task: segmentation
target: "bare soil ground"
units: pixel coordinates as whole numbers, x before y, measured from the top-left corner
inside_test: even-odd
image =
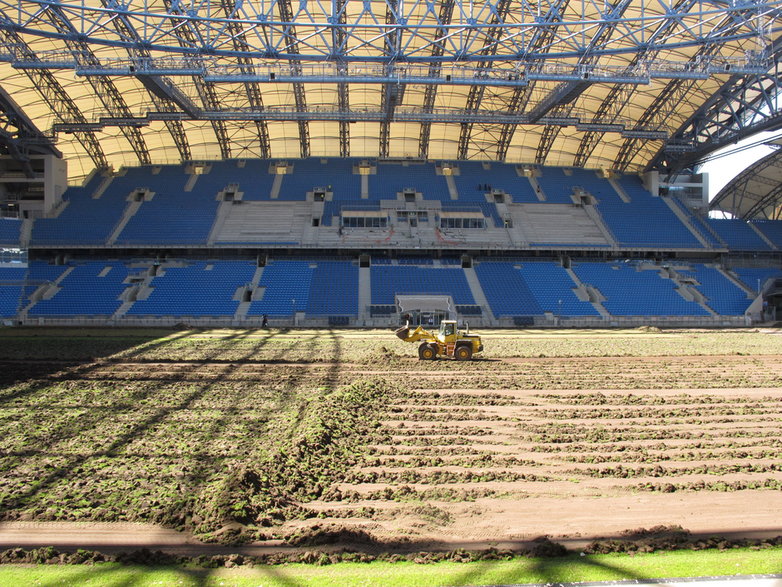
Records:
[[[643,527],[678,525],[700,535],[766,537],[782,535],[782,393],[782,337],[772,330],[763,332],[491,333],[485,342],[492,355],[469,363],[414,361],[415,349],[388,336],[371,342],[356,333],[280,333],[276,338],[264,333],[192,333],[110,348],[106,354],[49,348],[36,357],[21,343],[0,356],[6,374],[0,377],[0,547],[47,545],[104,549],[146,546],[182,553],[261,552],[315,544],[363,542],[373,548],[430,549],[512,547],[543,535],[576,549],[594,538]],[[347,466],[310,497],[296,499],[297,514],[284,516],[262,530],[264,540],[238,546],[205,545],[184,529],[197,527],[198,506],[215,501],[210,489],[237,466],[250,466],[266,449],[261,445],[276,413],[345,384],[378,378],[391,381],[400,389],[377,405],[374,428],[364,432]],[[299,415],[285,415],[292,431]],[[188,514],[177,519],[177,506]]]

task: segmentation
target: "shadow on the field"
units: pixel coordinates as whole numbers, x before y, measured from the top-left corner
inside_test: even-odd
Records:
[[[519,570],[511,570],[498,579],[496,575],[492,575],[492,583],[499,584],[528,583],[531,577],[535,583],[552,584],[567,582],[580,582],[585,580],[586,575],[590,581],[641,580],[645,577],[616,566],[597,560],[589,556],[567,556],[563,557],[548,557],[531,559],[531,564],[527,563],[528,559],[521,559]],[[467,585],[482,584],[483,575],[491,569],[493,563],[487,562],[483,564],[479,563],[470,566],[468,571],[453,581],[453,585]]]
[[[33,330],[31,335],[17,334],[0,338],[0,404],[31,394],[51,385],[53,381],[76,380],[95,369],[95,363],[120,357],[131,358],[191,335],[193,331],[165,333],[161,336],[128,334],[123,336],[99,335],[67,337],[67,330],[60,335],[36,335]],[[4,392],[3,387],[18,385],[16,390]]]
[[[190,568],[179,566],[152,566],[105,564],[86,565],[79,571],[58,575],[49,580],[40,579],[34,584],[44,587],[87,584],[94,585],[110,585],[114,587],[132,587],[136,585],[164,584],[169,585],[185,585],[189,587],[203,587],[207,585],[230,584],[230,578],[217,576],[215,569],[197,568]],[[270,580],[276,585],[288,587],[299,587],[305,584],[294,579],[285,567],[265,566],[254,568],[255,579]]]
[[[268,410],[259,410],[257,405],[248,405],[243,396],[244,391],[225,384],[244,361],[249,360],[279,333],[273,331],[249,345],[236,345],[249,337],[248,331],[237,331],[214,345],[200,357],[203,364],[219,358],[226,348],[239,346],[244,353],[209,373],[208,377],[182,386],[172,381],[168,386],[144,385],[134,390],[131,401],[112,403],[113,409],[106,409],[106,400],[103,396],[91,407],[88,394],[79,395],[87,401],[68,410],[58,403],[56,394],[20,407],[19,400],[59,382],[59,376],[36,382],[5,397],[0,393],[0,407],[14,399],[13,407],[22,409],[20,426],[12,427],[10,453],[16,448],[16,460],[6,472],[21,482],[0,503],[0,516],[4,517],[10,510],[20,512],[30,507],[39,511],[56,506],[67,511],[72,503],[53,504],[52,487],[58,485],[70,500],[93,499],[79,488],[86,477],[93,483],[98,475],[110,485],[99,488],[110,494],[120,489],[111,489],[112,474],[121,475],[143,469],[148,462],[158,463],[167,471],[174,469],[174,479],[168,474],[168,484],[178,488],[173,503],[160,503],[158,513],[152,521],[175,524],[183,519],[182,506],[200,493],[205,480],[219,471],[226,457],[243,455],[226,455],[218,441],[221,436],[229,436],[224,445],[247,451],[246,443],[235,442],[234,428],[248,426],[255,432],[263,427],[270,414],[275,412],[286,399],[286,393],[276,393],[269,401]],[[64,378],[78,381],[97,366],[93,363],[63,374]],[[214,413],[212,418],[199,415],[194,422],[188,410],[204,406],[211,408]],[[169,340],[150,342],[124,356],[136,356],[156,345],[166,344]],[[109,379],[109,384],[101,393],[116,391],[119,399],[123,383]],[[148,457],[135,466],[127,458],[138,451]],[[177,450],[160,443],[161,429]],[[138,483],[155,485],[155,479],[145,479],[142,475]],[[112,470],[112,459],[118,459],[118,470]],[[159,487],[146,493],[155,497]],[[22,471],[36,471],[33,478]],[[36,448],[33,454],[26,454],[30,447]],[[144,512],[140,510],[135,514],[145,518]],[[39,503],[38,495],[46,496]],[[249,410],[249,422],[244,415]]]

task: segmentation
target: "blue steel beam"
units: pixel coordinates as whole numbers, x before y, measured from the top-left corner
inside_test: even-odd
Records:
[[[519,87],[515,89],[508,105],[508,112],[513,113],[525,111],[533,94],[536,81],[542,81],[534,76],[542,74],[545,61],[542,60],[528,67],[526,77],[530,80],[526,88]],[[497,142],[496,159],[505,160],[509,147],[518,125],[508,124],[501,128]],[[563,15],[569,6],[570,0],[560,0],[551,4],[544,18],[544,22],[555,24],[563,20]],[[550,47],[553,36],[554,28],[550,27],[539,28],[535,33],[536,37],[531,43],[531,48],[538,52],[545,47]]]
[[[423,121],[419,134],[419,157],[423,159],[428,158],[431,123]],[[422,107],[423,111],[429,113],[433,110],[439,84],[433,83],[426,83]],[[435,40],[432,46],[432,57],[441,57],[444,53],[444,39],[447,31],[441,26],[434,31],[433,36]],[[445,25],[450,23],[455,5],[455,0],[443,0],[440,4],[438,19],[441,24]],[[441,74],[441,66],[433,63],[428,65],[427,77],[431,79],[445,79]]]
[[[365,122],[380,122],[389,120],[387,112],[379,108],[375,110],[342,110],[338,108],[311,108],[304,112],[289,108],[268,107],[261,111],[247,107],[242,109],[204,111],[198,120],[229,122],[251,122],[259,120],[298,122],[302,121]],[[505,124],[528,125],[532,124],[524,114],[480,110],[476,111],[441,109],[434,109],[430,112],[424,112],[420,109],[397,108],[394,112],[391,122],[490,124]],[[154,121],[177,120],[191,120],[182,112],[149,112],[146,116],[130,117],[101,117],[93,121],[58,123],[54,128],[59,132],[71,132],[88,129],[97,129],[107,126],[117,126],[144,127]],[[575,116],[544,116],[534,124],[541,125],[574,126],[583,131],[599,130],[618,133],[624,136],[659,140],[667,138],[667,133],[650,129],[628,128],[633,123],[605,125],[583,121]]]
[[[611,123],[621,110],[617,105],[623,107],[629,103],[635,90],[623,84],[614,86],[595,112],[593,122]],[[574,167],[584,167],[588,159],[603,137],[603,132],[588,132],[582,138],[574,162]],[[643,49],[634,56],[630,65],[630,69],[645,61],[653,60],[656,56],[656,51],[649,49]],[[682,12],[688,12],[699,0],[677,0],[675,10]],[[667,33],[673,25],[669,21],[653,32],[653,39],[659,38]],[[682,67],[677,69],[686,69]]]
[[[255,121],[256,132],[260,149],[259,150],[262,158],[269,158],[271,153],[270,141],[268,127],[264,120]],[[263,101],[260,89],[257,84],[249,82],[244,82],[244,86],[248,101],[249,106],[259,111],[263,110]],[[247,44],[242,25],[232,20],[229,25],[232,35],[235,48],[239,50],[246,50]],[[238,57],[237,60],[243,74],[249,71],[252,65],[252,60],[245,57]],[[228,16],[235,7],[233,0],[222,0],[224,10]]]
[[[281,20],[285,24],[282,31],[288,60],[292,71],[295,75],[299,74],[302,60],[300,56],[301,50],[297,33],[297,22],[299,18],[299,14],[294,15],[291,0],[276,0],[277,10]],[[298,120],[300,151],[301,158],[307,158],[310,153],[309,126],[306,120]],[[306,98],[303,86],[300,82],[294,82],[292,86],[297,111],[307,111]],[[299,10],[306,8],[306,4],[300,3]]]
[[[56,117],[63,123],[70,123],[85,126],[81,129],[72,132],[93,162],[97,169],[107,169],[109,165],[104,152],[92,129],[86,128],[87,121],[84,115],[52,73],[48,69],[32,70],[25,71],[33,86]],[[27,60],[35,60],[36,54],[14,30],[0,28],[0,44],[13,45],[20,55],[24,55]]]
[[[675,174],[684,169],[692,166],[715,150],[758,132],[782,129],[782,69],[776,61],[782,54],[782,46],[775,54],[775,67],[766,74],[752,77],[732,76],[707,100],[699,107],[679,129],[672,134],[669,141],[647,167],[662,170],[669,174]],[[774,46],[780,47],[778,39]]]
[[[748,167],[721,189],[709,206],[710,210],[717,210],[729,212],[735,217],[744,219],[759,218],[778,220],[782,214],[782,207],[779,202],[782,198],[782,186],[778,179],[782,171],[782,151],[776,150]]]
[[[581,15],[556,24],[540,22],[554,0],[535,3],[523,0],[507,13],[503,13],[501,0],[457,3],[449,23],[442,23],[429,0],[363,2],[359,10],[343,10],[344,18],[335,21],[331,2],[301,2],[287,10],[288,0],[237,3],[231,14],[226,15],[217,2],[174,2],[168,5],[160,0],[129,0],[111,3],[108,7],[94,7],[82,2],[58,2],[54,0],[0,0],[0,12],[11,20],[5,25],[32,35],[71,41],[87,37],[95,44],[127,48],[137,44],[117,31],[112,21],[119,16],[127,18],[142,35],[141,42],[152,52],[184,53],[195,56],[216,56],[321,61],[400,61],[432,63],[454,61],[501,61],[509,57],[518,59],[556,57],[576,60],[588,52],[597,58],[614,55],[633,55],[639,46],[656,52],[723,44],[730,41],[755,40],[781,31],[779,17],[782,0],[759,2],[700,2],[686,12],[664,3],[640,3],[631,16],[617,16],[610,3],[582,0]],[[61,6],[65,17],[74,23],[74,31],[53,30],[45,15],[53,4]],[[552,42],[542,50],[531,45],[536,29],[552,27]],[[612,41],[590,49],[592,39],[602,25],[613,26]],[[240,22],[245,30],[246,48],[237,49],[232,41],[231,22]],[[431,46],[444,40],[430,34],[439,28],[446,31],[443,55],[436,55]],[[391,57],[384,52],[389,38],[400,38],[397,50]],[[176,40],[177,28],[188,28],[188,42],[181,46]],[[669,33],[652,40],[652,32],[670,22]],[[341,28],[345,34],[339,42],[335,42],[334,28]],[[394,16],[386,23],[386,11]],[[486,53],[487,44],[493,47],[490,55]]]
[[[33,177],[34,173],[30,163],[30,154],[49,154],[62,157],[61,152],[55,148],[50,139],[42,133],[4,89],[0,87],[0,150],[22,164],[25,174],[29,177]]]
[[[502,35],[506,32],[499,25],[503,23],[511,6],[510,0],[499,0],[491,12],[491,21],[495,26],[488,29],[481,41],[483,45],[479,54],[484,57],[492,57],[496,55]],[[468,159],[468,151],[471,140],[473,127],[471,123],[462,123],[460,131],[460,136],[457,148],[457,159]],[[466,110],[471,111],[479,110],[486,86],[473,84],[467,98]],[[492,61],[483,60],[478,63],[478,77],[483,77],[486,71],[492,68]]]
[[[568,116],[575,106],[575,99],[588,88],[582,82],[592,74],[587,69],[599,60],[595,52],[605,45],[612,37],[626,11],[632,4],[633,0],[619,0],[615,5],[611,5],[606,2],[606,6],[610,6],[610,12],[614,22],[607,22],[600,25],[595,35],[590,41],[583,54],[579,59],[579,66],[585,68],[580,81],[572,80],[555,88],[543,101],[544,107],[542,112],[547,114],[554,109],[555,114]],[[543,130],[536,153],[536,164],[544,164],[561,128],[556,126],[547,126]],[[556,106],[550,103],[556,100],[560,101]]]
[[[183,8],[179,0],[164,0],[169,14],[179,16],[179,20],[174,20],[175,29],[172,34],[181,49],[185,49],[193,45],[197,40],[194,32],[190,27],[187,18],[187,14],[180,14]],[[192,78],[203,107],[208,110],[215,110],[219,108],[220,104],[214,85],[210,82],[205,81],[200,73],[195,73]],[[230,159],[232,154],[230,138],[224,121],[220,120],[212,120],[211,125],[217,141],[222,159]],[[199,72],[203,70],[200,58],[196,57],[186,61]]]
[[[652,104],[639,119],[638,126],[662,128],[666,125],[670,114],[674,112],[687,97],[698,79],[683,77],[679,79],[672,79],[655,98]],[[682,128],[673,133],[668,143],[662,143],[653,159],[655,166],[660,166],[666,152],[671,153],[676,151],[674,167],[680,168],[685,160],[692,161],[692,159],[681,157],[681,150],[670,147],[687,143],[687,137],[681,136]],[[614,169],[624,171],[646,145],[640,140],[631,138],[624,142],[613,164]],[[779,42],[782,38],[782,33],[777,33],[773,41],[767,35],[759,40],[768,47],[773,47],[773,53],[770,48],[765,56],[772,70],[778,68],[777,62],[780,56]],[[720,48],[714,46],[703,46],[693,58],[694,69],[704,62],[710,63]],[[742,72],[738,75],[732,75],[726,85],[737,83],[741,86],[754,77]],[[722,20],[731,24],[737,17],[737,13],[726,13]],[[751,5],[744,17],[749,17],[753,12]],[[731,68],[725,67],[723,73],[735,73]],[[714,103],[714,96],[720,95],[719,90],[706,104]],[[698,120],[697,111],[689,120]],[[702,106],[696,111],[704,110]],[[726,103],[730,103],[733,99],[729,99]],[[717,102],[723,101],[717,98]]]
[[[55,0],[48,4],[45,17],[57,30],[66,33],[66,44],[76,60],[81,64],[90,64],[98,62],[86,39],[74,34],[77,30],[71,21],[59,2]],[[131,113],[123,97],[109,77],[103,77],[88,78],[93,90],[109,113],[115,117],[131,117]],[[134,127],[122,127],[121,131],[131,146],[140,164],[145,165],[151,163],[151,158],[145,141],[139,130]]]
[[[152,74],[148,75],[140,75],[139,79],[146,88],[155,107],[159,111],[174,112],[179,108],[194,115],[197,111],[191,101],[177,88],[161,75]],[[192,157],[190,147],[181,121],[169,120],[164,123],[170,134],[178,150],[181,161],[189,161]],[[115,28],[127,38],[140,41],[138,34],[126,17],[118,17],[114,22]],[[128,49],[128,54],[134,63],[142,64],[152,59],[149,51],[139,44],[135,49]],[[102,0],[105,7],[110,0]]]

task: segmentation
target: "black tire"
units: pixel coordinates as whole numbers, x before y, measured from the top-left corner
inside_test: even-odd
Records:
[[[430,345],[426,343],[422,343],[419,347],[418,352],[419,356],[419,360],[432,360],[436,357],[436,353],[434,349]]]
[[[471,360],[472,356],[472,350],[471,346],[465,345],[461,345],[456,348],[454,354],[455,358],[460,361],[464,361]]]

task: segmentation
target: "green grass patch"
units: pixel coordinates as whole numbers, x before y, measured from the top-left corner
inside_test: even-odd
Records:
[[[548,559],[518,558],[506,561],[485,561],[470,563],[444,562],[424,565],[407,562],[340,563],[324,566],[294,564],[248,568],[214,569],[127,566],[111,563],[66,566],[44,565],[35,566],[9,565],[0,567],[0,585],[111,585],[256,586],[352,586],[404,586],[473,585],[623,580],[707,576],[765,574],[778,573],[782,567],[782,549],[755,550],[743,548],[730,550],[680,551],[632,555],[622,554],[571,556]]]

